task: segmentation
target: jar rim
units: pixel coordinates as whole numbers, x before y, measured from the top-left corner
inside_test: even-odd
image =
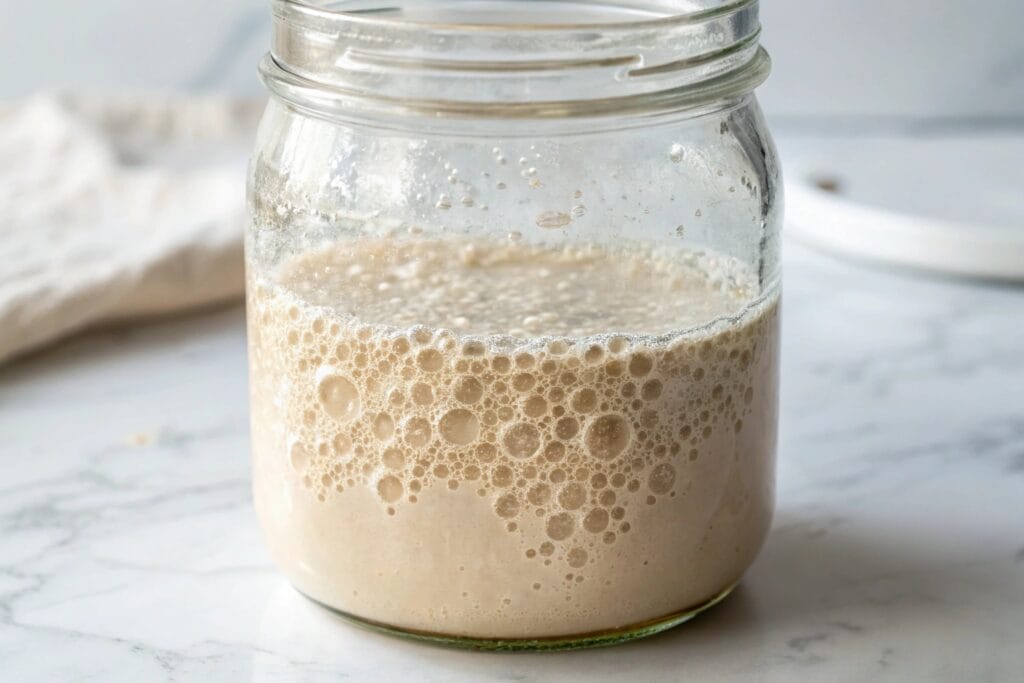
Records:
[[[261,64],[261,75],[272,92],[301,109],[327,116],[371,118],[421,116],[442,118],[519,119],[595,118],[690,109],[746,95],[767,78],[771,63],[760,44],[759,0],[683,0],[688,12],[663,13],[680,5],[677,0],[359,0],[273,0],[274,30],[271,52]],[[590,21],[599,15],[613,18],[608,23]],[[567,10],[580,21],[565,23]],[[447,15],[458,16],[462,23],[447,21]]]
[[[342,9],[353,4],[368,5],[357,0],[273,0],[274,4],[291,5],[326,16],[341,17],[367,25],[390,26],[412,26],[426,30],[458,30],[475,31],[505,30],[524,32],[557,32],[577,30],[598,30],[631,29],[662,26],[680,23],[692,23],[735,12],[741,9],[758,4],[759,0],[690,0],[694,7],[690,12],[668,12],[652,18],[614,21],[583,21],[542,23],[528,22],[457,22],[414,19],[384,15],[370,4],[364,9]],[[652,6],[657,0],[643,0],[631,3],[638,8]],[[614,3],[602,3],[608,8],[624,6],[626,0],[619,0]],[[565,4],[576,4],[569,0]]]

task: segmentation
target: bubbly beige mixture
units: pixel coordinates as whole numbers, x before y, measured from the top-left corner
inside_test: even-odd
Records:
[[[297,587],[315,599],[353,615],[403,628],[453,635],[498,638],[563,636],[622,628],[699,605],[736,582],[755,556],[767,532],[773,501],[777,395],[777,302],[774,296],[753,306],[749,279],[726,259],[692,253],[606,252],[595,248],[557,251],[523,245],[429,240],[399,242],[365,238],[303,254],[250,286],[249,310],[255,501],[272,555]]]

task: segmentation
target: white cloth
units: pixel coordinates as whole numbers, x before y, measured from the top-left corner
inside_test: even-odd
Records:
[[[67,94],[48,94],[0,106],[0,361],[96,323],[169,312],[237,298],[244,288],[242,248],[245,159],[259,104],[217,98],[76,96]]]

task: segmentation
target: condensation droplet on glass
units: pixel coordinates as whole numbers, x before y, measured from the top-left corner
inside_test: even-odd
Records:
[[[525,166],[528,162],[527,158],[525,157],[520,157],[518,161],[519,165],[521,166]]]
[[[578,218],[583,216],[586,212],[586,208],[583,204],[579,204],[574,206],[571,210],[572,216]]]
[[[499,190],[503,190],[507,187],[506,183],[502,182],[498,182],[495,187]]]
[[[685,229],[684,225],[681,224],[676,227],[675,231],[676,235],[680,237],[684,237],[685,233]]]
[[[461,198],[461,202],[464,206],[469,207],[473,206],[474,202],[473,197],[465,196]]]
[[[572,219],[570,215],[564,212],[548,211],[542,213],[537,216],[535,222],[538,227],[546,229],[556,229],[564,227],[570,223]]]
[[[699,209],[697,209],[695,213],[695,217],[699,218],[702,217],[702,211]]]
[[[577,189],[573,194],[573,197],[577,199],[581,198],[583,194],[581,190]]]
[[[673,143],[670,148],[669,152],[669,156],[672,162],[678,163],[682,161],[684,154],[684,149],[682,145],[678,143]]]
[[[507,236],[510,241],[514,242],[518,242],[522,238],[522,234],[517,231],[509,232]]]
[[[451,208],[451,201],[448,195],[443,194],[439,197],[435,206],[439,209],[446,210]]]

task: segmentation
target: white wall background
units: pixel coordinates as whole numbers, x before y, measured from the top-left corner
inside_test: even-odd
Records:
[[[775,60],[775,72],[761,94],[766,111],[777,120],[801,121],[809,118],[832,117],[870,121],[901,119],[1024,120],[1024,2],[1009,0],[762,0],[764,40]],[[254,67],[268,45],[269,5],[265,0],[180,0],[158,3],[135,0],[0,0],[0,93],[0,98],[17,97],[47,86],[77,86],[128,89],[226,89],[239,92],[260,92]]]

